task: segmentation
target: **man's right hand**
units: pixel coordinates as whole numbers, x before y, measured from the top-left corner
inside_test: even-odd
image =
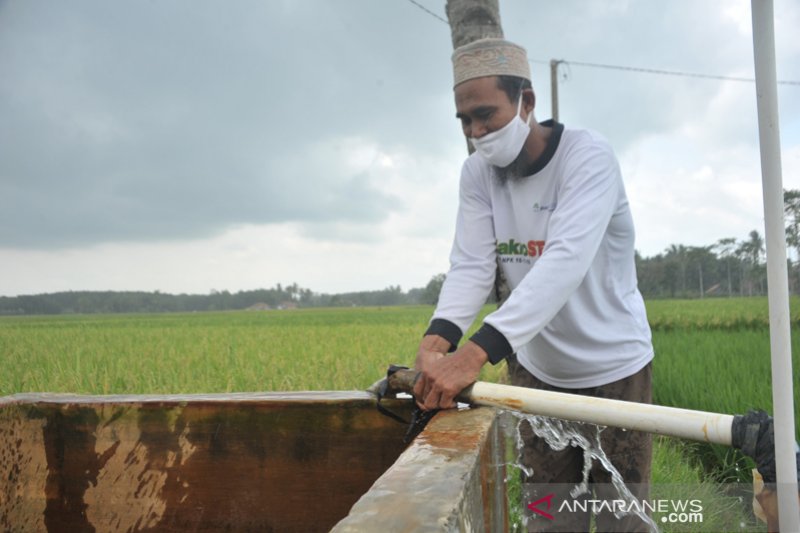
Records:
[[[450,343],[438,335],[429,335],[424,338],[418,351],[415,368],[419,373],[413,392],[418,406],[424,410],[452,408],[456,406],[455,398],[462,390],[476,380],[482,367],[489,360],[486,352],[479,346],[471,341],[467,343],[450,356],[445,356],[445,352],[451,347]]]
[[[424,372],[428,370],[433,362],[445,356],[451,347],[451,343],[439,335],[432,334],[424,336],[418,349],[416,360],[414,367],[418,372]]]
[[[422,374],[430,370],[432,363],[444,357],[451,347],[451,343],[439,335],[427,335],[423,337],[418,350],[414,368],[420,373],[418,380],[422,378]],[[418,405],[422,406],[418,400]]]
[[[415,365],[416,370],[422,372],[428,370],[430,364],[434,361],[444,356],[450,350],[451,346],[450,342],[438,335],[426,335],[421,342],[418,350]]]

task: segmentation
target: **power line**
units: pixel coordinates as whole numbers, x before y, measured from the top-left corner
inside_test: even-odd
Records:
[[[559,60],[559,62],[569,65],[574,65],[615,70],[619,70],[664,75],[710,79],[729,81],[746,82],[754,82],[754,78],[749,78],[696,73],[659,69],[635,67],[586,62]],[[800,86],[800,81],[788,80],[778,80],[777,84]],[[537,60],[530,60],[531,63],[544,64],[549,64],[549,61]]]
[[[574,65],[598,68],[663,75],[732,81],[753,83],[756,79],[750,78],[727,76],[658,69],[596,63],[560,60],[558,61],[567,65]],[[430,10],[415,0],[407,0],[412,4],[426,13],[449,26],[449,22],[445,19]],[[800,81],[788,80],[778,80],[777,84],[800,86]],[[530,59],[529,63],[549,65],[550,61]]]
[[[424,6],[420,4],[414,0],[407,0],[411,3],[428,14],[440,21],[443,22],[449,26],[449,22],[445,19],[430,10]]]

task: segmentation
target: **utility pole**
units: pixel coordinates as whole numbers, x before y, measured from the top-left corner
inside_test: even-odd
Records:
[[[554,122],[558,122],[559,118],[558,93],[558,66],[565,61],[561,60],[557,60],[551,59],[550,64],[551,97],[551,104],[552,118]]]

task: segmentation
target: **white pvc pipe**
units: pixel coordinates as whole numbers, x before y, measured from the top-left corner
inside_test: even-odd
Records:
[[[787,262],[783,213],[783,199],[775,54],[773,1],[769,0],[751,0],[755,69],[765,222],[770,328],[771,360],[775,448],[778,492],[779,531],[800,533],[800,510],[796,473],[794,404],[792,376],[791,341]]]
[[[526,413],[641,431],[697,441],[708,442],[731,446],[731,427],[735,416],[729,415],[631,402],[532,389],[477,381],[472,387],[464,391],[460,397],[470,401],[475,404],[519,411]]]

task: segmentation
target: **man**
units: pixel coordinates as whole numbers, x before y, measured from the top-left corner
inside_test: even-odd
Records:
[[[422,372],[413,392],[422,409],[453,408],[455,395],[476,380],[483,365],[508,360],[510,382],[514,385],[642,402],[650,402],[653,349],[643,301],[637,287],[634,259],[634,228],[617,160],[607,142],[594,132],[570,129],[550,120],[540,124],[533,119],[535,101],[525,49],[502,39],[483,39],[457,49],[453,55],[456,115],[476,151],[463,163],[459,207],[450,267],[432,319],[419,348],[415,367]],[[526,484],[575,484],[583,479],[583,451],[576,447],[554,452],[525,425],[524,463],[533,468],[533,477],[525,477]],[[651,448],[649,435],[608,428],[601,433],[603,447],[628,484],[642,484],[635,493],[644,498],[649,477]],[[486,317],[478,332],[457,349],[461,337],[471,325],[491,291],[498,260],[512,291],[506,303]],[[589,515],[575,515],[529,521],[530,530],[589,531]],[[637,530],[644,527],[637,517],[618,519],[608,512],[597,516],[597,530]],[[597,498],[617,495],[606,491],[611,478],[598,464],[593,466],[591,475]]]

